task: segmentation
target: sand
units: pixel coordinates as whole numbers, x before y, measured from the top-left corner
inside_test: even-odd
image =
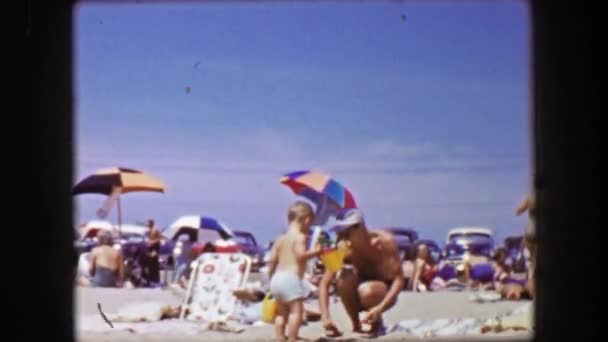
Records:
[[[97,312],[97,302],[101,303],[104,312],[108,314],[115,313],[126,304],[145,301],[161,302],[176,305],[181,304],[181,293],[166,289],[100,289],[79,287],[75,289],[76,308],[76,333],[79,341],[201,341],[232,341],[236,340],[257,341],[267,341],[272,339],[273,329],[271,325],[255,326],[246,326],[246,330],[241,334],[222,333],[203,331],[204,323],[171,320],[149,323],[117,323],[113,329],[108,326]],[[397,304],[384,315],[387,327],[404,320],[413,319],[424,321],[461,318],[487,319],[505,315],[525,305],[524,302],[501,301],[493,303],[474,303],[469,300],[470,293],[461,292],[417,293],[404,292],[400,296]],[[342,340],[361,338],[358,334],[350,333],[351,326],[347,316],[340,303],[333,300],[330,308],[333,320],[345,334]],[[311,323],[301,328],[301,337],[310,340],[316,340],[323,336],[320,323]],[[487,334],[479,337],[497,337],[511,339],[518,337],[526,339],[530,337],[529,333],[519,331],[496,334]],[[412,340],[412,336],[402,332],[393,332],[377,339],[382,340]],[[453,338],[463,340],[462,336]]]

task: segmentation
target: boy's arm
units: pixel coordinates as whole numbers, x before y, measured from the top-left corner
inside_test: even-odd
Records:
[[[276,270],[277,264],[278,263],[277,246],[281,243],[280,239],[277,239],[277,240],[273,245],[271,249],[270,259],[268,263],[269,280],[270,278],[271,280]]]
[[[311,251],[307,251],[306,246],[306,236],[302,235],[298,237],[296,242],[295,251],[298,262],[305,262],[310,259],[319,256],[321,253],[321,249],[318,245],[314,247]]]

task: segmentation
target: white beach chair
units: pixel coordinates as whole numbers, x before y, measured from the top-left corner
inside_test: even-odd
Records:
[[[242,288],[247,280],[251,265],[251,258],[241,253],[232,254],[220,253],[205,253],[192,263],[193,268],[184,300],[181,308],[180,319],[201,320],[211,323],[225,323],[234,311],[237,305],[237,299],[233,294],[233,290]]]

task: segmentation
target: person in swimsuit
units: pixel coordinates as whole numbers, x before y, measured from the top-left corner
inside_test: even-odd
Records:
[[[493,278],[494,287],[499,291],[501,287],[506,281],[509,276],[509,272],[508,267],[506,264],[506,251],[502,246],[496,249],[494,257],[495,261],[492,265],[493,271],[494,271]]]
[[[415,271],[412,284],[412,291],[416,292],[419,291],[426,291],[430,289],[431,283],[435,277],[436,271],[434,267],[432,258],[429,252],[428,247],[424,244],[419,244],[418,249],[417,258],[415,264]]]
[[[524,239],[524,243],[530,254],[528,273],[528,281],[525,286],[526,287],[526,291],[530,296],[534,296],[535,292],[535,265],[537,244],[536,231],[536,226],[535,222],[537,206],[536,203],[536,196],[535,192],[530,192],[520,203],[516,209],[516,215],[519,216],[526,212],[528,213],[528,222],[525,228]]]
[[[120,287],[124,278],[124,269],[122,253],[112,247],[113,243],[111,233],[103,230],[98,233],[97,237],[100,244],[92,250],[90,264],[91,285],[97,287]]]
[[[148,230],[147,234],[148,238],[146,251],[142,258],[143,277],[149,285],[157,284],[160,283],[160,266],[159,259],[161,240],[161,235],[159,231],[154,228],[154,220],[149,219],[147,223]]]
[[[336,279],[336,289],[343,305],[351,321],[354,332],[366,333],[375,336],[382,334],[384,330],[382,314],[396,303],[398,295],[402,291],[405,282],[398,248],[394,236],[390,232],[379,230],[368,230],[364,221],[362,212],[357,209],[345,209],[337,213],[336,220],[336,225],[330,230],[337,234],[338,243],[344,243],[348,247],[343,268],[338,273],[326,269],[319,287],[319,301],[323,324],[326,334],[330,337],[336,337],[343,334],[331,320],[329,310],[329,289],[332,282]],[[368,323],[371,328],[364,331],[361,323]],[[360,320],[358,314],[366,310],[364,317]]]
[[[289,208],[288,215],[288,231],[278,238],[272,248],[269,264],[270,294],[277,302],[278,311],[275,320],[275,333],[277,341],[285,341],[285,327],[288,325],[288,341],[297,341],[299,329],[302,323],[304,300],[309,292],[305,285],[303,280],[307,263],[310,259],[320,256],[321,250],[318,245],[311,251],[307,251],[306,241],[310,231],[311,224],[315,218],[312,207],[306,202],[298,201]]]

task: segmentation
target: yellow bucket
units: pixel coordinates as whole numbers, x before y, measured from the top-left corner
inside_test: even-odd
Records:
[[[269,294],[267,294],[263,301],[262,306],[262,320],[266,323],[274,323],[275,318],[277,314],[277,304],[275,299]]]
[[[344,259],[346,252],[346,247],[340,245],[340,247],[328,251],[321,254],[320,258],[324,265],[326,269],[332,272],[338,272],[342,268]]]

